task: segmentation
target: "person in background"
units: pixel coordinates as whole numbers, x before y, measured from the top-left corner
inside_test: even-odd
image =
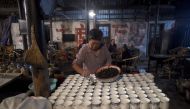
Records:
[[[87,40],[85,38],[82,43],[79,45],[79,49],[83,47],[82,46],[86,44],[87,42]]]
[[[109,49],[110,53],[116,53],[117,49],[117,44],[116,46],[115,41],[116,40],[112,39],[110,45],[109,44]]]
[[[123,46],[122,59],[126,59],[131,57],[131,53],[126,44],[123,45]]]
[[[106,65],[110,65],[111,63],[111,56],[106,46],[101,43],[101,42],[103,35],[102,31],[101,31],[98,29],[91,29],[89,33],[89,41],[88,43],[83,45],[76,56],[76,58],[73,62],[72,66],[74,70],[83,76],[89,76],[91,74],[95,73],[97,69],[101,67]]]

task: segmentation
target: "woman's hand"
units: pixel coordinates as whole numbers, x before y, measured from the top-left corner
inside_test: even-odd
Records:
[[[90,74],[90,72],[86,69],[84,69],[81,75],[85,77],[88,77]]]

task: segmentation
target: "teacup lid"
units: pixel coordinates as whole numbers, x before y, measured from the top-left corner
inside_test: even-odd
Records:
[[[120,99],[116,98],[112,98],[111,101],[113,103],[120,103]]]
[[[167,97],[160,97],[161,102],[169,102],[171,100]]]
[[[50,101],[53,105],[55,102],[55,100],[50,100]]]
[[[71,106],[73,103],[74,102],[67,100],[69,101],[65,101],[64,105],[67,106]]]
[[[65,101],[60,99],[56,101],[56,104],[59,105],[63,104],[64,102]]]
[[[149,97],[147,95],[142,93],[143,94],[139,94],[137,95],[141,98],[144,98]]]
[[[167,95],[163,93],[158,93],[160,92],[156,93],[157,95],[157,96],[161,97],[165,97]]]
[[[153,103],[159,103],[160,101],[160,99],[156,98],[150,98],[150,101]]]
[[[129,94],[129,97],[132,98],[137,98],[139,96],[136,94]]]
[[[83,105],[88,106],[92,104],[92,102],[88,100],[85,100],[83,103]]]
[[[140,103],[140,100],[136,98],[132,98],[131,100],[130,98],[131,103]]]
[[[58,99],[57,98],[57,96],[51,95],[53,96],[51,96],[47,99],[52,100]]]
[[[101,101],[98,99],[93,99],[92,102],[92,104],[97,105],[101,104]]]
[[[128,99],[121,99],[121,103],[130,103],[130,100]]]
[[[74,105],[78,105],[82,104],[82,100],[75,99],[77,100],[74,101]]]
[[[102,100],[102,104],[110,104],[111,102],[111,101],[107,99],[108,100]]]
[[[140,101],[143,103],[150,103],[150,100],[147,98],[140,98]]]

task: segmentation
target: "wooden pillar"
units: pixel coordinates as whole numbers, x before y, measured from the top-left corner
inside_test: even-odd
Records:
[[[45,55],[43,51],[44,47],[43,42],[43,38],[42,34],[41,34],[43,30],[41,28],[42,25],[41,20],[42,18],[40,17],[39,2],[38,0],[30,0],[31,14],[31,24],[34,26],[31,35],[32,33],[32,45],[27,54],[29,55],[28,58],[28,60],[26,59],[28,62],[28,63],[32,65],[33,69],[32,75],[34,86],[34,90],[35,96],[39,96],[48,97],[49,95],[49,87],[50,89],[48,71],[47,67],[49,67],[46,65],[47,63],[44,56]],[[38,51],[34,53],[34,50]],[[33,54],[33,55],[31,54],[32,52]],[[43,58],[38,58],[41,57]],[[31,57],[32,56],[34,57]]]

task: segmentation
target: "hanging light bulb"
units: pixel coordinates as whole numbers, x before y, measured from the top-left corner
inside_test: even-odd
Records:
[[[96,15],[94,11],[95,10],[89,10],[89,16],[92,18],[94,18],[95,14]]]

